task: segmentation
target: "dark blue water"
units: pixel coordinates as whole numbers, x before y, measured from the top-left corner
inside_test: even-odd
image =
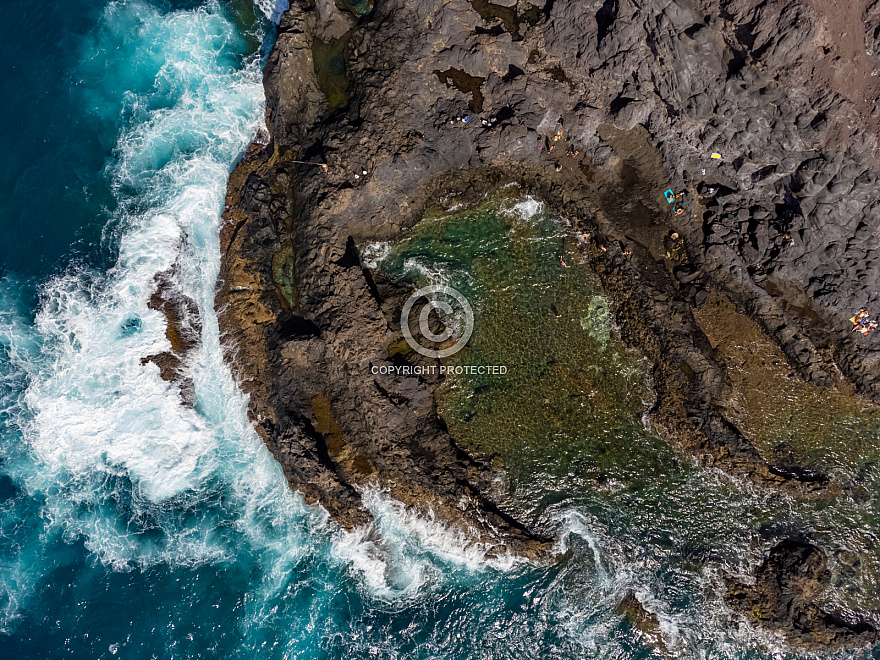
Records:
[[[0,219],[5,237],[0,251],[0,658],[644,658],[656,653],[613,609],[630,588],[660,619],[666,643],[678,657],[771,658],[778,644],[732,618],[721,602],[720,569],[744,572],[756,558],[752,533],[781,503],[697,468],[682,469],[651,486],[557,495],[543,517],[557,529],[564,560],[547,567],[506,558],[487,560],[481,548],[459,532],[403,508],[377,491],[364,496],[377,522],[370,528],[346,534],[289,490],[280,469],[246,421],[246,405],[223,360],[212,297],[219,265],[218,230],[227,174],[259,127],[264,108],[256,43],[272,37],[265,12],[241,2],[67,0],[47,3],[4,2],[0,7],[3,103],[0,107]],[[204,320],[202,345],[192,367],[198,405],[188,409],[141,357],[167,348],[163,317],[147,307],[155,274],[173,267],[179,287],[197,302]],[[807,510],[803,525],[826,514]]]
[[[97,113],[83,83],[80,63],[87,38],[91,38],[104,6],[100,3],[77,0],[41,3],[8,2],[0,4],[0,56],[5,64],[0,83],[0,145],[3,155],[0,165],[0,215],[4,239],[0,246],[0,264],[21,274],[42,274],[73,254],[92,254],[102,231],[116,204],[103,170],[110,157],[120,128],[119,114]]]

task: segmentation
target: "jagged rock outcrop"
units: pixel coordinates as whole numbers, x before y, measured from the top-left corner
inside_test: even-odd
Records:
[[[616,609],[617,613],[623,617],[633,629],[637,631],[648,644],[668,655],[668,650],[663,641],[660,629],[660,624],[656,615],[646,610],[633,591],[629,591],[621,600]]]
[[[733,609],[745,615],[751,620],[785,636],[790,643],[806,648],[821,649],[845,646],[862,646],[879,641],[877,630],[868,622],[848,619],[827,610],[820,599],[828,589],[831,577],[825,553],[815,545],[794,539],[785,539],[769,550],[761,566],[757,568],[753,585],[729,580],[726,600]]]
[[[166,319],[166,337],[171,345],[170,350],[144,357],[141,364],[154,363],[159,367],[161,378],[178,386],[182,400],[188,405],[192,405],[195,397],[192,379],[186,368],[188,360],[195,349],[199,346],[202,328],[201,319],[197,304],[182,292],[173,280],[173,268],[155,275],[156,288],[148,303],[148,308],[161,312]]]
[[[432,377],[373,378],[369,367],[404,359],[393,351],[401,292],[361,267],[355,244],[391,238],[418,221],[429,202],[474,200],[487,189],[514,181],[576,222],[590,237],[583,248],[611,298],[624,339],[650,357],[657,400],[650,414],[658,429],[709,464],[798,495],[829,494],[837,487],[823,475],[761,455],[722,414],[726,375],[692,314],[713,287],[721,291],[775,340],[802,378],[827,388],[846,377],[865,396],[880,401],[880,338],[851,333],[848,318],[862,305],[879,314],[880,186],[874,161],[877,153],[876,6],[861,2],[853,14],[824,1],[686,0],[516,0],[387,0],[352,16],[328,2],[293,4],[280,21],[278,39],[264,69],[271,143],[249,153],[230,178],[217,309],[242,387],[251,394],[251,414],[291,483],[348,527],[367,521],[358,489],[376,483],[400,500],[435,512],[517,552],[536,555],[546,549],[540,531],[493,504],[491,491],[497,472],[458,451],[435,411]],[[577,158],[539,149],[561,126]],[[679,216],[661,195],[666,187],[687,191]],[[478,117],[497,117],[497,125],[483,126]],[[327,171],[293,161],[327,163]],[[467,124],[454,120],[465,113],[476,118]]]

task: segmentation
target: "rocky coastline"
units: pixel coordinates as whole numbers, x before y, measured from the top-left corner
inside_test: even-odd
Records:
[[[762,453],[730,417],[731,375],[700,321],[699,310],[718,295],[777,346],[797,378],[820,390],[853,390],[864,400],[880,403],[880,339],[853,332],[849,319],[861,306],[878,315],[880,184],[877,171],[877,78],[880,4],[854,3],[846,13],[821,0],[796,2],[716,1],[410,0],[349,3],[293,2],[282,18],[264,70],[268,125],[230,176],[221,238],[222,264],[215,303],[230,363],[250,402],[250,416],[293,487],[347,529],[370,521],[360,497],[364,488],[382,488],[394,498],[466,530],[492,553],[547,558],[553,555],[552,531],[500,506],[491,493],[503,471],[462,452],[448,432],[433,399],[437,376],[374,379],[369,368],[399,360],[388,347],[400,339],[399,310],[410,291],[363,266],[356,246],[368,241],[393,239],[431,207],[478,202],[487,192],[512,183],[572,221],[584,236],[583,255],[601,281],[623,340],[649,360],[655,397],[647,418],[675,447],[726,473],[801,498],[832,497],[846,487],[821,468],[783,450]],[[873,640],[871,626],[848,628],[823,611],[798,628],[788,608],[760,608],[759,623],[815,648]],[[772,551],[815,563],[799,545],[783,543]],[[811,595],[829,583],[824,565],[811,573]],[[665,189],[683,192],[678,216],[662,194]],[[740,590],[730,597],[751,604],[759,597]],[[781,562],[767,559],[759,577]]]

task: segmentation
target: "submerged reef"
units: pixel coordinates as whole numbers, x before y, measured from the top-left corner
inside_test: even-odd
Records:
[[[866,3],[844,15],[826,2],[672,0],[574,2],[559,0],[387,0],[379,3],[294,3],[283,15],[264,72],[269,140],[256,143],[230,176],[221,240],[223,255],[216,305],[231,364],[250,401],[250,416],[293,487],[348,529],[370,521],[360,498],[363,487],[378,486],[400,501],[468,530],[492,553],[545,558],[553,555],[553,525],[501,491],[516,453],[486,432],[468,442],[469,420],[437,374],[396,373],[379,379],[373,366],[435,366],[438,361],[409,351],[400,331],[400,310],[417,283],[366,263],[360,248],[377,243],[396,245],[427,215],[483,205],[488,194],[510,185],[569,222],[562,267],[570,254],[594,290],[576,312],[597,351],[617,341],[645,364],[644,420],[669,447],[733,478],[802,501],[830,500],[858,490],[860,476],[877,452],[877,430],[871,425],[880,397],[880,336],[851,331],[857,310],[880,315],[880,180],[877,173],[877,28],[880,12]],[[848,627],[814,604],[769,614],[746,587],[731,587],[731,602],[759,623],[815,648],[872,640],[873,629]],[[758,570],[759,584],[784,581],[787,554],[812,567],[811,594],[827,587],[822,551],[782,544]],[[834,423],[798,406],[797,398],[850,416],[864,442],[849,457]],[[602,410],[603,383],[558,367],[559,377],[577,379],[592,410]],[[596,461],[595,483],[608,479]]]

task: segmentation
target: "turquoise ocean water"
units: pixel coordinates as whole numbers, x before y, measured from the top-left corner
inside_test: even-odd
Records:
[[[658,617],[670,652],[684,658],[768,658],[783,655],[779,643],[738,622],[720,602],[719,570],[744,571],[755,558],[752,537],[768,497],[697,468],[682,470],[644,492],[556,499],[547,506],[566,557],[553,567],[482,557],[480,549],[435,521],[418,518],[376,491],[364,498],[376,517],[375,527],[350,534],[338,530],[319,507],[308,507],[287,486],[280,469],[246,421],[246,405],[222,360],[212,298],[219,265],[218,231],[227,174],[259,127],[264,107],[259,61],[271,37],[277,6],[236,1],[52,0],[41,3],[0,3],[2,74],[0,194],[0,496],[0,658],[646,658],[656,654],[613,610],[620,597],[632,589]],[[154,275],[174,266],[178,284],[199,305],[205,328],[194,371],[197,406],[184,409],[176,393],[139,359],[167,344],[163,317],[147,307]],[[806,521],[822,518],[822,511],[800,513]],[[683,530],[685,510],[698,512]]]

